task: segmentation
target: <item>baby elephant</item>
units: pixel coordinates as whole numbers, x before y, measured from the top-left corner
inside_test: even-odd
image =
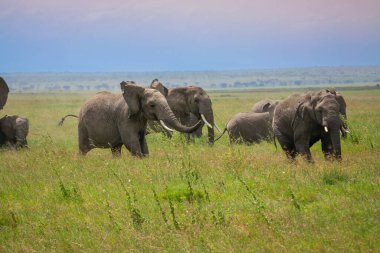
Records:
[[[261,113],[249,112],[243,112],[235,115],[230,119],[225,128],[222,135],[216,140],[220,139],[227,130],[228,132],[231,143],[244,143],[248,144],[261,142],[262,140],[266,140],[271,139],[272,134],[271,121],[270,116],[268,112]]]
[[[9,146],[17,148],[27,147],[27,142],[26,138],[28,134],[29,128],[29,123],[27,118],[14,115],[9,116],[7,115],[0,119],[0,146]]]

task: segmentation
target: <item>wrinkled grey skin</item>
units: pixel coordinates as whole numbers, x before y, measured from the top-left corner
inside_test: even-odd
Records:
[[[165,97],[161,93],[156,90],[135,85],[132,81],[124,82],[120,83],[123,94],[114,94],[107,92],[100,92],[90,99],[82,106],[79,114],[78,135],[80,153],[85,154],[95,147],[100,148],[111,148],[113,155],[118,156],[121,154],[121,148],[123,144],[134,156],[145,156],[149,154],[148,148],[145,136],[146,130],[147,120],[162,120],[169,126],[179,131],[188,133],[194,131],[199,127],[199,123],[192,127],[187,127],[180,124],[170,108]]]
[[[27,118],[14,115],[7,115],[0,119],[0,146],[8,146],[18,148],[27,147],[27,137],[29,130],[29,123]]]
[[[208,95],[202,88],[194,86],[182,87],[175,88],[171,89],[167,89],[158,79],[154,79],[151,84],[151,88],[159,90],[162,94],[166,96],[169,105],[178,119],[180,120],[183,125],[189,126],[194,124],[201,119],[201,114],[203,114],[208,122],[213,126],[212,128],[208,127],[208,142],[213,145],[214,141],[214,118],[211,99]],[[202,121],[202,125],[192,135],[199,138],[202,134],[202,128],[204,124]],[[150,122],[149,125],[154,131],[163,131],[152,124]],[[166,131],[166,135],[171,136],[170,132]]]
[[[233,116],[228,122],[224,131],[228,131],[229,137],[231,143],[246,143],[244,144],[258,143],[264,140],[269,140],[272,135],[270,114],[267,112],[262,113],[248,112],[242,112]]]
[[[278,104],[274,112],[273,125],[272,125],[275,136],[278,140],[282,148],[286,153],[289,158],[294,159],[297,154],[301,154],[307,161],[312,161],[312,157],[310,151],[310,147],[320,139],[322,143],[322,150],[326,159],[330,159],[334,158],[341,161],[341,152],[340,131],[345,131],[345,125],[340,116],[346,117],[346,104],[342,96],[331,89],[315,92],[308,92],[304,94],[298,94],[292,95]],[[326,133],[324,129],[325,125],[329,131]]]
[[[1,76],[0,78],[0,110],[2,110],[5,105],[7,101],[9,90],[9,89],[6,82],[5,81]]]
[[[282,100],[264,99],[254,104],[251,110],[253,112],[259,113],[268,112],[270,115],[271,120],[273,118],[273,114],[276,107],[281,101]]]

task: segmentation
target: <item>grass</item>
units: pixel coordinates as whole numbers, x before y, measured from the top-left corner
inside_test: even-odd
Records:
[[[226,135],[212,147],[206,145],[206,136],[187,145],[182,135],[176,133],[172,141],[159,134],[148,135],[150,157],[143,159],[133,158],[124,148],[122,157],[113,159],[110,150],[94,149],[85,158],[77,155],[76,119],[67,119],[63,127],[56,126],[61,117],[68,113],[77,113],[81,104],[92,95],[88,93],[28,94],[11,94],[3,114],[17,114],[27,116],[30,121],[29,150],[0,150],[0,251],[9,252],[28,251],[89,251],[93,252],[114,251],[224,252],[247,251],[332,251],[342,252],[363,251],[377,251],[380,247],[380,159],[380,134],[378,130],[380,123],[380,91],[353,90],[342,92],[348,104],[348,115],[351,134],[342,144],[343,161],[339,163],[325,162],[318,143],[312,149],[315,164],[308,164],[299,159],[294,163],[289,163],[281,150],[268,143],[250,146],[238,145],[231,146]],[[258,90],[246,93],[231,91],[227,97],[224,92],[211,92],[217,125],[223,126],[231,116],[240,111],[249,111],[255,102],[265,97],[284,98],[292,92],[284,90],[263,92]]]

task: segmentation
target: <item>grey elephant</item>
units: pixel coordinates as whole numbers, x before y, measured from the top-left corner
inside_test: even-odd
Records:
[[[167,89],[158,79],[154,79],[152,82],[150,87],[159,91],[166,97],[169,105],[172,110],[181,123],[187,126],[192,125],[202,119],[202,125],[191,135],[198,137],[202,135],[202,128],[205,123],[208,129],[208,142],[213,145],[214,141],[214,127],[216,127],[214,120],[214,116],[211,99],[205,91],[200,87],[195,86],[179,87],[171,89]],[[158,127],[150,122],[149,123],[150,127],[155,131],[163,131]],[[166,132],[166,135],[171,136],[170,132]]]
[[[135,156],[145,156],[149,154],[148,147],[146,140],[146,132],[147,120],[152,120],[159,121],[163,127],[172,131],[168,126],[172,127],[176,130],[187,133],[194,132],[200,125],[201,121],[192,127],[183,126],[177,119],[170,108],[165,97],[158,91],[154,89],[146,88],[137,85],[132,81],[122,82],[120,83],[123,94],[113,94],[109,92],[100,92],[90,99],[81,107],[79,115],[78,132],[79,149],[81,154],[85,155],[89,151],[94,148],[111,148],[113,156],[119,156],[123,145]]]
[[[269,113],[271,118],[273,118],[273,113],[276,107],[281,101],[282,100],[278,100],[268,99],[269,98],[261,100],[260,101],[254,104],[251,110],[253,112],[260,113],[267,112]]]
[[[0,146],[8,146],[18,148],[27,147],[27,137],[29,130],[29,123],[27,118],[15,115],[11,115],[9,116],[7,115],[0,119]]]
[[[310,147],[320,139],[322,143],[322,150],[326,159],[332,159],[341,160],[341,152],[340,131],[347,132],[346,126],[341,118],[346,118],[346,104],[344,98],[333,89],[320,90],[322,91],[309,92],[302,94],[295,94],[290,96],[278,104],[274,112],[273,125],[272,125],[274,133],[282,148],[285,152],[288,158],[294,159],[297,154],[301,154],[307,161],[312,161],[312,157],[310,151]]]
[[[262,113],[248,112],[241,112],[233,116],[228,122],[222,134],[215,141],[219,140],[223,136],[225,132],[228,132],[230,143],[242,143],[247,144],[258,143],[264,140],[270,140],[273,135],[272,133],[271,124],[270,114],[267,112]]]
[[[8,86],[4,79],[1,76],[0,79],[0,110],[2,110],[5,105],[7,101],[9,90]]]

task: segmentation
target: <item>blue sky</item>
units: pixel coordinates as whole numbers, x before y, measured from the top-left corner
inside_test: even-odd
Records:
[[[224,0],[195,0],[189,1],[167,0],[110,0],[106,1],[94,0],[66,1],[40,0],[0,0],[0,72],[60,71],[155,71],[200,70],[250,69],[324,66],[380,65],[380,1],[376,0],[269,0],[265,1],[247,0],[228,1]]]

